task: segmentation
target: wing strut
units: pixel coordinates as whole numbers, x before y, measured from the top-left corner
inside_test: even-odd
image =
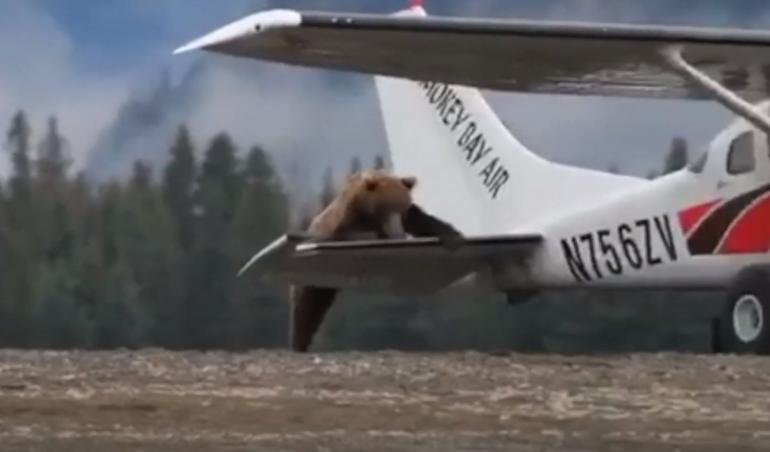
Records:
[[[722,104],[734,113],[744,118],[766,133],[770,135],[770,118],[764,115],[750,103],[740,97],[711,78],[706,74],[688,63],[684,58],[682,54],[682,48],[679,46],[669,46],[664,48],[662,53],[665,60],[670,66],[684,77],[694,83],[700,86],[715,97]]]

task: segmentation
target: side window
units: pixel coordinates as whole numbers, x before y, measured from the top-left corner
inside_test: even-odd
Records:
[[[752,132],[746,132],[739,136],[731,143],[728,155],[727,168],[727,173],[734,175],[744,174],[753,171],[755,167],[754,137]]]

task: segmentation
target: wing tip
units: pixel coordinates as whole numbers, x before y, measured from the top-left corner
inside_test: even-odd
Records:
[[[217,45],[222,44],[267,31],[276,28],[295,27],[301,25],[302,17],[298,11],[287,9],[273,9],[252,14],[229,23],[185,44],[175,49],[171,54],[178,55],[192,51],[205,49]]]
[[[178,48],[173,50],[172,55],[177,55],[195,50],[196,50],[196,46],[192,45],[194,43],[188,43]]]
[[[289,233],[279,237],[251,257],[240,269],[237,274],[237,279],[256,266],[259,270],[260,264],[270,265],[265,260],[272,260],[293,252],[297,250],[294,248],[309,238],[305,235]]]

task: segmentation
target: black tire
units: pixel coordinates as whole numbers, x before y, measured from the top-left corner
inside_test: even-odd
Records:
[[[765,355],[770,354],[770,270],[766,267],[748,267],[740,271],[727,289],[723,311],[716,324],[715,339],[715,349],[716,353],[737,354],[748,354]]]

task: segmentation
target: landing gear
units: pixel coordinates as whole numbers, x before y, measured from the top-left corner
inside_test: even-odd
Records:
[[[715,327],[715,352],[720,353],[769,355],[770,351],[770,267],[748,267],[740,272],[727,290],[725,308],[721,316],[717,321]]]

